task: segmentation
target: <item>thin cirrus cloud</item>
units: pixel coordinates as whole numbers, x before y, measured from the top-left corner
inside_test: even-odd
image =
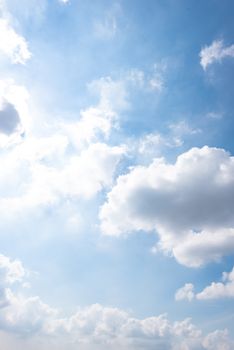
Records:
[[[20,260],[13,260],[6,256],[0,254],[0,285],[1,289],[0,298],[1,344],[4,344],[6,349],[10,349],[7,336],[11,335],[11,347],[15,336],[17,346],[21,345],[26,349],[42,347],[44,349],[75,349],[78,345],[81,350],[92,349],[103,349],[107,347],[114,350],[119,349],[133,349],[137,348],[149,350],[153,348],[162,349],[174,349],[189,348],[203,350],[226,348],[231,347],[231,342],[227,330],[219,330],[203,335],[200,329],[195,326],[188,318],[181,321],[171,322],[165,314],[142,319],[136,318],[129,312],[117,308],[95,304],[80,308],[74,313],[69,316],[62,316],[58,310],[47,305],[37,296],[25,296],[24,287],[24,281],[28,276],[25,268]],[[18,284],[18,290],[14,290],[14,284]],[[211,347],[215,340],[215,346]]]
[[[200,55],[200,63],[203,69],[205,70],[211,65],[216,62],[222,62],[223,59],[230,57],[234,58],[234,45],[226,46],[224,44],[223,40],[214,40],[210,46],[206,46],[201,50]]]
[[[234,298],[234,266],[233,269],[229,272],[224,272],[222,276],[222,282],[213,282],[209,285],[204,288],[201,292],[195,293],[194,289],[194,285],[190,283],[185,284],[184,286],[177,290],[176,295],[175,293],[175,298],[177,301],[182,300],[187,300],[192,301],[193,299],[202,300],[222,299],[227,298]]]
[[[163,158],[154,160],[149,166],[135,166],[125,175],[119,177],[116,184],[109,193],[106,201],[100,211],[101,229],[104,234],[116,236],[128,235],[132,232],[141,230],[158,232],[159,242],[154,250],[161,250],[167,253],[172,253],[178,262],[186,266],[197,267],[209,262],[219,260],[224,256],[234,252],[234,222],[232,212],[234,201],[233,187],[234,181],[233,173],[234,167],[234,158],[222,149],[206,147],[200,148],[194,148],[180,155],[174,164],[167,163]]]

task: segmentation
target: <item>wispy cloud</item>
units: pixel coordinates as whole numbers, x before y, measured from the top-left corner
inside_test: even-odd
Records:
[[[228,57],[234,57],[234,45],[226,46],[224,44],[223,40],[215,40],[210,46],[206,46],[201,50],[200,55],[200,63],[204,70],[206,70],[208,66],[216,62],[220,62],[224,59]]]
[[[113,38],[114,38],[118,31],[118,20],[122,11],[119,3],[116,3],[113,5],[104,13],[103,18],[96,19],[94,22],[93,26],[94,36],[99,39],[105,40],[109,40]]]

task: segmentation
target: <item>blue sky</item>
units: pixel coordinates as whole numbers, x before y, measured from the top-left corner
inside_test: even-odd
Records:
[[[147,1],[67,0],[0,0],[0,166],[0,341],[5,350],[25,349],[46,350],[142,349],[173,350],[225,350],[233,348],[234,250],[234,184],[233,101],[234,42],[233,5],[231,0],[188,1],[184,0]]]

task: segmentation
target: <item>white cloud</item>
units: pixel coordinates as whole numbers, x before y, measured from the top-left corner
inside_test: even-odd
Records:
[[[0,51],[10,58],[11,62],[15,64],[25,64],[28,59],[30,59],[31,55],[31,54],[28,48],[28,45],[25,39],[17,33],[15,31],[11,26],[8,21],[7,19],[0,19]]]
[[[2,312],[1,309],[4,308],[10,304],[10,298],[11,292],[9,288],[8,287],[13,284],[17,282],[22,282],[28,273],[23,266],[20,260],[12,260],[8,257],[1,254],[0,255],[0,313]]]
[[[164,159],[155,159],[148,167],[138,166],[131,168],[128,174],[119,177],[116,184],[108,195],[107,200],[100,212],[101,227],[104,234],[117,236],[129,234],[133,231],[143,230],[148,231],[154,230],[158,233],[159,241],[157,247],[165,252],[172,253],[179,262],[188,266],[196,267],[211,261],[217,261],[224,255],[232,254],[234,250],[234,220],[232,215],[234,204],[234,158],[222,149],[205,147],[201,148],[194,148],[179,156],[175,164],[167,164]]]
[[[53,318],[57,315],[57,311],[41,301],[39,297],[24,297],[17,295],[13,294],[8,288],[7,292],[8,304],[1,310],[0,317],[0,328],[6,331],[16,333],[20,335],[28,335],[32,336],[36,332],[43,331],[47,326],[48,321]]]
[[[23,266],[21,260],[13,260],[8,257],[1,254],[0,257],[0,330],[11,332],[15,332],[21,335],[29,334],[31,335],[35,332],[43,328],[47,321],[51,316],[55,317],[57,312],[45,304],[37,297],[24,297],[21,293],[15,294],[11,288],[14,283],[18,282],[19,286],[23,289],[25,288],[25,278],[29,276],[28,271]]]
[[[63,130],[67,133],[70,140],[75,146],[76,148],[81,149],[89,144],[98,140],[102,137],[104,137],[104,139],[108,139],[112,130],[117,124],[117,114],[109,108],[104,106],[98,106],[94,107],[91,107],[87,109],[80,112],[80,118],[77,122],[69,123],[63,123],[61,126]]]
[[[12,167],[18,167],[18,171],[25,172],[25,176],[24,181],[21,181],[17,190],[17,182],[14,175],[12,179],[14,188],[16,185],[16,192],[11,194],[7,193],[1,198],[0,203],[1,213],[7,216],[23,212],[28,209],[46,205],[50,205],[57,202],[62,198],[68,198],[80,197],[88,199],[92,197],[104,188],[111,185],[114,173],[117,165],[125,151],[123,147],[111,147],[101,143],[92,144],[78,155],[70,155],[66,161],[62,153],[61,165],[59,161],[53,164],[53,156],[52,159],[52,165],[46,163],[46,158],[50,157],[54,151],[58,152],[61,146],[59,137],[57,147],[52,142],[51,153],[47,153],[46,144],[43,154],[43,149],[39,149],[41,143],[36,142],[35,154],[33,159],[33,150],[28,149],[23,144],[14,150],[12,161],[8,162],[9,169],[4,169],[6,176],[5,180],[9,187],[10,178],[6,174],[11,172]],[[15,164],[13,159],[16,159],[21,150],[25,150],[24,159],[22,154]],[[27,157],[32,157],[30,163],[27,162]],[[40,158],[44,156],[44,161],[40,161]],[[30,142],[26,145],[30,148]],[[4,178],[2,174],[2,186]],[[64,143],[65,148],[67,143]],[[5,187],[3,186],[2,192]]]
[[[190,301],[194,299],[194,288],[193,284],[189,283],[186,283],[183,288],[178,289],[175,295],[175,300],[179,301],[181,300],[188,299],[186,300]]]
[[[139,69],[130,69],[126,74],[126,79],[134,85],[141,87],[143,87],[145,84],[145,72]]]
[[[182,264],[193,267],[197,267],[209,262],[216,261],[216,262],[220,261],[223,255],[232,255],[234,250],[234,228],[224,228],[216,229],[212,229],[202,230],[201,232],[197,233],[192,232],[187,235],[180,244],[174,247],[173,251],[174,255],[178,261]]]
[[[230,273],[223,273],[223,282],[219,282],[217,283],[213,282],[202,291],[196,295],[197,299],[202,300],[209,299],[230,298],[234,298],[234,266],[232,270]]]
[[[138,163],[143,163],[151,161],[156,157],[160,157],[165,151],[179,147],[183,144],[182,140],[174,136],[170,133],[166,134],[161,134],[157,132],[153,133],[146,134],[141,137],[136,139],[134,138],[129,140],[128,145],[129,153],[135,155],[135,159],[137,159]]]
[[[164,80],[164,76],[166,69],[166,64],[160,63],[156,64],[154,64],[153,67],[149,72],[143,71],[139,69],[132,69],[125,73],[125,77],[126,81],[130,83],[134,86],[139,88],[144,89],[147,91],[151,91],[162,92],[165,83]]]
[[[169,127],[176,137],[180,138],[184,135],[193,135],[197,134],[201,132],[201,130],[196,128],[191,127],[185,120],[182,120],[176,123],[173,123],[169,124]]]
[[[110,110],[115,112],[119,112],[123,110],[128,108],[127,94],[125,81],[120,79],[121,80],[114,80],[110,77],[104,77],[93,81],[88,84],[88,88],[93,94],[98,96],[99,100],[98,107],[105,110]]]
[[[144,160],[151,160],[156,157],[158,157],[162,154],[165,149],[172,149],[182,146],[184,142],[183,138],[188,135],[196,135],[201,132],[201,130],[193,127],[188,124],[185,120],[181,120],[180,122],[174,123],[168,125],[168,131],[163,134],[156,132],[149,133],[144,135],[136,140],[130,140],[129,149],[136,152],[136,157],[140,155],[140,161],[142,156]]]
[[[188,136],[195,136],[202,131],[197,128],[192,127],[187,121],[183,120],[178,122],[168,125],[168,129],[164,133],[160,133],[157,131],[145,134],[140,137],[133,137],[129,138],[126,142],[128,147],[129,153],[132,157],[134,154],[135,163],[142,164],[149,164],[155,158],[157,158],[170,152],[180,147],[184,144],[184,139]]]
[[[10,258],[0,254],[0,285],[11,284],[17,281],[21,281],[25,276],[26,272],[22,264],[19,260],[11,260]]]
[[[133,317],[129,312],[116,308],[95,304],[81,308],[76,312],[66,317],[61,317],[59,311],[46,304],[37,296],[24,296],[23,289],[16,293],[10,289],[12,283],[18,281],[23,288],[24,283],[25,271],[20,261],[12,260],[0,254],[0,269],[5,277],[1,279],[2,287],[0,297],[1,306],[0,311],[0,339],[4,339],[2,344],[14,344],[14,333],[21,338],[17,340],[25,349],[36,348],[40,343],[40,349],[74,349],[78,346],[80,350],[95,349],[104,349],[108,348],[112,350],[123,349],[164,349],[178,350],[182,349],[209,350],[215,341],[217,334],[221,335],[218,344],[231,347],[231,341],[228,336],[228,332],[217,330],[212,333],[203,336],[201,330],[192,324],[190,319],[179,321],[171,322],[165,314],[141,319]],[[2,303],[3,294],[6,302]],[[230,349],[218,347],[216,349]]]
[[[203,343],[204,348],[208,350],[231,350],[233,347],[233,343],[231,343],[228,335],[228,331],[226,330],[217,330],[207,335],[204,340]]]
[[[22,126],[19,133],[16,125],[9,125],[9,118],[5,121],[6,113],[5,107],[0,115],[0,140],[5,149],[0,158],[2,169],[0,176],[0,187],[1,197],[0,201],[1,215],[5,213],[7,217],[22,211],[42,205],[51,205],[65,197],[75,197],[90,198],[103,189],[110,186],[118,163],[126,151],[124,146],[108,146],[105,142],[109,137],[118,120],[118,112],[127,106],[124,87],[121,82],[116,82],[108,78],[103,78],[89,84],[89,90],[94,90],[99,99],[97,105],[81,111],[79,121],[70,123],[59,123],[54,127],[46,124],[40,132],[43,136],[34,135],[35,131],[28,117],[28,95],[26,89],[17,85],[12,81],[0,81],[0,98],[3,102],[3,107],[8,103],[18,119],[12,118]],[[16,147],[5,147],[14,145]],[[11,130],[12,134],[7,135]]]
[[[87,307],[81,308],[74,314],[67,318],[58,318],[58,312],[42,302],[38,297],[31,297],[24,300],[13,296],[11,306],[6,307],[1,319],[1,328],[7,332],[20,335],[26,335],[33,341],[39,334],[43,345],[50,344],[50,348],[57,349],[58,345],[65,344],[61,349],[78,347],[83,350],[88,349],[104,349],[107,347],[114,350],[119,349],[156,349],[169,350],[188,349],[201,350],[210,349],[216,334],[223,335],[219,340],[220,346],[224,344],[231,346],[231,341],[228,336],[228,332],[218,330],[203,337],[201,330],[194,326],[189,318],[182,321],[170,322],[166,315],[153,316],[143,319],[138,319],[133,317],[127,312],[116,308],[103,306],[99,304],[94,304]],[[51,347],[51,339],[54,346]],[[17,316],[13,317],[14,312]],[[48,345],[45,349],[49,349]]]
[[[197,293],[194,292],[194,285],[190,283],[185,284],[182,288],[178,289],[175,295],[175,298],[177,301],[186,299],[190,301],[194,299],[203,300],[217,299],[226,298],[234,298],[234,266],[232,270],[230,273],[224,272],[223,275],[222,282],[213,282],[208,286],[204,288],[201,292]]]
[[[208,66],[216,62],[220,62],[225,58],[230,57],[234,57],[234,45],[226,46],[225,48],[223,41],[221,40],[215,40],[210,46],[206,46],[201,50],[200,55],[200,63],[204,70],[206,70]]]
[[[113,129],[118,129],[119,113],[128,108],[128,103],[125,82],[121,80],[116,81],[107,76],[93,81],[87,85],[89,92],[96,97],[98,97],[98,101],[96,105],[87,108],[80,111],[80,116],[78,121],[67,123],[61,123],[60,127],[67,135],[71,143],[79,150],[85,148],[92,143],[96,142],[100,142],[100,140],[108,140]]]
[[[161,134],[157,133],[151,133],[142,137],[139,141],[138,150],[140,154],[144,154],[144,155],[152,153],[154,155],[161,152],[159,152],[159,151],[164,144],[168,145],[168,142]]]
[[[146,156],[151,156],[151,160],[157,156],[160,156],[165,148],[172,148],[179,147],[183,145],[183,137],[187,135],[195,135],[201,132],[201,129],[192,128],[186,121],[182,120],[177,123],[169,124],[168,128],[169,130],[166,134],[161,134],[157,132],[144,135],[137,140],[137,151],[142,155]]]

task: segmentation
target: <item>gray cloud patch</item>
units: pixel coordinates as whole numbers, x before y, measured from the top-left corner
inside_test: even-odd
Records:
[[[20,118],[18,113],[14,106],[10,103],[5,101],[0,110],[0,133],[2,133],[8,135],[8,136],[15,132],[20,124]]]

